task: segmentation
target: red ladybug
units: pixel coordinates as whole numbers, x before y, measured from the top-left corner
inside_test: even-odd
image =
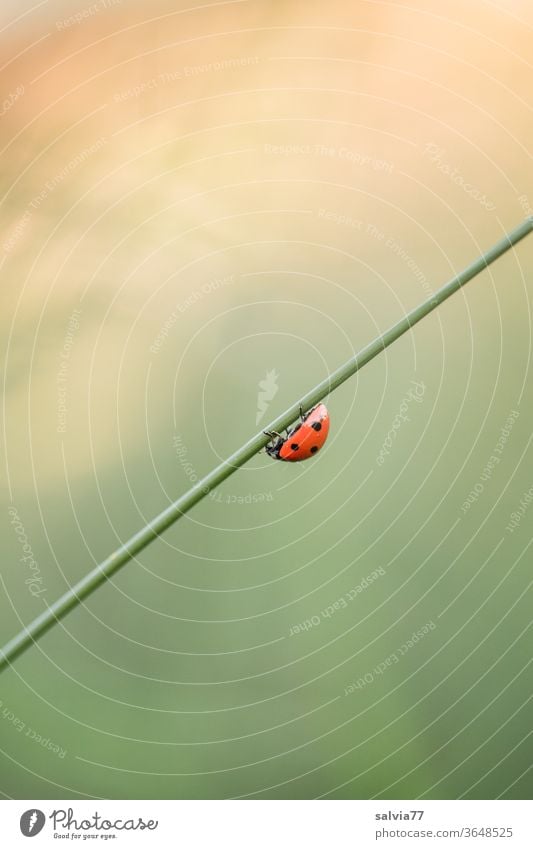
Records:
[[[264,432],[271,437],[271,444],[267,445],[265,450],[272,458],[285,461],[294,462],[303,460],[313,457],[325,443],[329,432],[330,418],[328,411],[324,404],[320,403],[304,415],[301,407],[300,410],[301,422],[288,432],[286,438],[276,432]]]

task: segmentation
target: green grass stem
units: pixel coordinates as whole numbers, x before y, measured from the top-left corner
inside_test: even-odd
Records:
[[[102,562],[90,571],[13,638],[0,651],[0,671],[4,670],[23,652],[127,563],[198,503],[208,492],[216,487],[253,457],[270,440],[261,430],[184,494],[171,504]],[[265,430],[280,431],[292,424],[298,418],[300,403],[306,411],[322,400],[464,285],[531,232],[533,228],[533,217],[529,217],[428,298],[307,393],[297,398],[289,408],[266,426]]]

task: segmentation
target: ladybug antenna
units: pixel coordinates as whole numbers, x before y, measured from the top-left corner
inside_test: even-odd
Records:
[[[268,436],[272,439],[275,437],[282,439],[284,439],[282,435],[276,431],[263,431],[264,434]]]

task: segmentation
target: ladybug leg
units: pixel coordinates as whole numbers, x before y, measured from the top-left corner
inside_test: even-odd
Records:
[[[303,412],[303,408],[301,404],[300,403],[300,408],[299,406],[300,412],[300,417],[302,422],[303,422],[305,417]]]

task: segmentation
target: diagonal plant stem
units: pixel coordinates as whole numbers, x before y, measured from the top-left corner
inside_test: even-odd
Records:
[[[195,505],[212,489],[220,484],[255,455],[270,439],[261,431],[252,438],[145,526],[106,559],[93,569],[3,647],[0,651],[0,672],[63,617],[173,524]],[[264,430],[281,431],[297,419],[301,405],[307,410],[320,401],[431,312],[464,285],[533,230],[533,216],[526,219],[467,267],[434,293],[432,297],[423,302],[302,397],[268,425]]]

